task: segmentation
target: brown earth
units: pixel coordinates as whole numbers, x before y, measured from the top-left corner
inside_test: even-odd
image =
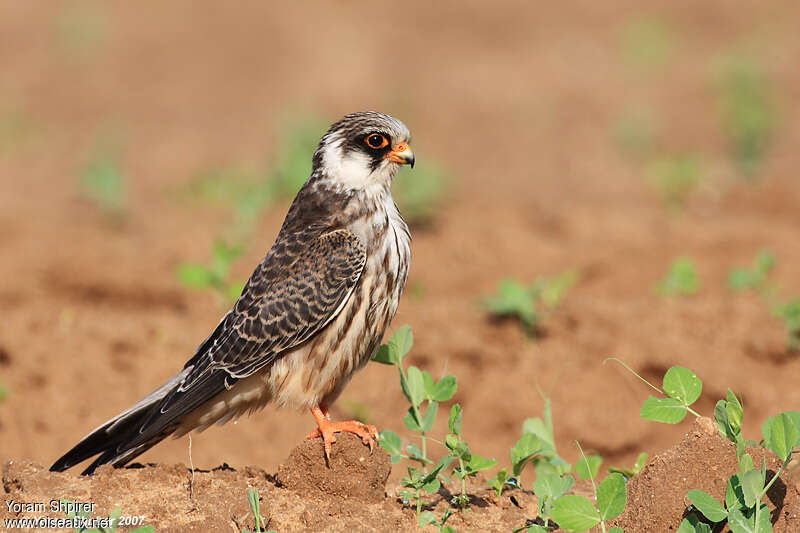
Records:
[[[94,516],[107,516],[115,508],[125,509],[125,515],[146,517],[146,523],[163,532],[205,531],[240,531],[242,527],[253,528],[253,517],[245,497],[248,488],[258,488],[261,514],[268,522],[267,527],[279,531],[407,531],[415,529],[416,519],[414,509],[403,505],[396,496],[401,487],[384,490],[390,467],[388,454],[378,447],[371,453],[356,436],[345,434],[338,439],[328,468],[320,440],[305,441],[295,448],[275,476],[258,467],[246,467],[237,471],[226,464],[212,470],[191,470],[182,465],[142,465],[121,469],[102,466],[94,476],[82,477],[69,473],[53,473],[31,461],[9,461],[3,467],[2,480],[6,502],[48,502],[55,496],[78,502],[94,502]],[[628,533],[639,533],[675,531],[690,509],[685,493],[698,488],[723,501],[727,479],[738,471],[734,445],[720,436],[712,419],[700,418],[678,444],[652,458],[642,471],[628,482],[628,502],[624,514],[612,522]],[[499,498],[482,481],[470,484],[471,505],[468,511],[457,512],[446,522],[458,531],[509,531],[533,522],[537,515],[537,501],[530,491],[505,490]],[[790,533],[800,528],[800,487],[784,475],[766,494],[776,533]],[[65,517],[63,512],[11,512],[0,508],[0,518]],[[430,499],[430,509],[442,517],[452,495],[444,489]],[[767,468],[773,476],[781,464],[771,452],[766,452]],[[572,492],[587,496],[592,493],[588,482],[578,482]],[[755,463],[760,465],[763,451],[750,448]]]
[[[437,375],[457,375],[466,437],[474,451],[505,463],[526,417],[539,416],[544,404],[536,386],[551,395],[558,449],[572,463],[579,457],[573,441],[615,465],[630,464],[641,450],[654,454],[678,442],[686,427],[659,425],[638,419],[638,409],[649,391],[619,366],[601,362],[613,354],[656,382],[672,364],[691,367],[705,382],[697,410],[707,415],[729,387],[745,397],[745,436],[756,439],[767,415],[800,407],[800,357],[785,351],[783,329],[755,295],[730,293],[724,286],[728,270],[768,246],[780,257],[774,276],[787,296],[800,296],[800,187],[797,180],[800,111],[795,95],[800,94],[800,6],[795,2],[654,2],[644,9],[640,2],[500,3],[408,3],[380,8],[365,2],[271,4],[255,1],[235,5],[178,1],[148,9],[138,4],[85,1],[54,3],[0,2],[0,360],[0,380],[9,394],[0,404],[0,459],[47,466],[89,431],[172,376],[216,324],[221,312],[211,296],[181,288],[174,273],[180,263],[208,261],[211,243],[231,225],[231,212],[183,201],[180,191],[200,173],[214,167],[261,168],[270,160],[289,110],[313,111],[333,119],[355,109],[374,108],[394,114],[411,126],[419,165],[438,159],[451,168],[450,188],[432,225],[414,231],[412,276],[393,328],[409,323],[416,340],[409,361]],[[781,120],[757,182],[738,180],[720,127],[715,72],[728,53],[743,50],[759,56],[778,105]],[[197,468],[255,464],[272,473],[314,424],[308,415],[267,409],[264,413],[193,437],[192,458]],[[638,165],[621,153],[613,139],[619,120],[640,109],[652,110],[662,130],[659,151],[702,153],[706,179],[680,215],[666,211]],[[528,341],[513,322],[489,322],[476,302],[506,276],[526,281],[575,268],[583,274],[537,342]],[[332,412],[339,419],[359,412],[380,428],[404,434],[404,402],[393,369],[371,364],[353,380]],[[120,142],[120,164],[127,177],[127,215],[114,222],[80,196],[79,173],[99,140],[111,132]],[[640,68],[626,60],[620,42],[627,23],[654,16],[673,29],[671,57],[658,67]],[[696,297],[663,299],[651,289],[679,254],[694,256],[704,286]],[[284,201],[260,217],[254,240],[234,270],[245,277],[272,242],[288,205]],[[164,465],[189,462],[187,439],[161,443],[141,459]],[[405,471],[396,465],[389,478],[390,493]]]

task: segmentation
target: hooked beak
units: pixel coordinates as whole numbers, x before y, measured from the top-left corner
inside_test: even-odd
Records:
[[[403,142],[395,146],[385,157],[394,162],[401,164],[409,164],[413,169],[415,161],[415,157],[408,144]]]

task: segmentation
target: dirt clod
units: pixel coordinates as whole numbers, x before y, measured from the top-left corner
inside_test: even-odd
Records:
[[[329,467],[325,461],[323,445],[321,439],[303,440],[291,453],[288,459],[280,466],[277,476],[277,481],[287,489],[303,493],[311,491],[339,498],[347,498],[367,502],[379,502],[385,498],[385,485],[391,470],[389,456],[380,446],[375,446],[372,452],[357,436],[347,433],[337,435],[337,440],[333,447]]]
[[[686,496],[690,490],[697,489],[705,491],[719,501],[724,501],[727,480],[739,470],[735,446],[720,435],[713,420],[703,417],[696,420],[692,428],[678,444],[653,457],[641,472],[630,480],[627,487],[628,501],[625,511],[613,524],[622,527],[626,533],[644,533],[656,531],[675,531],[686,514],[690,503]],[[800,492],[795,484],[785,482],[783,475],[767,493],[767,502],[772,513],[775,533],[800,531]],[[773,453],[753,446],[748,451],[758,466],[765,456],[769,477],[779,470],[781,463]]]

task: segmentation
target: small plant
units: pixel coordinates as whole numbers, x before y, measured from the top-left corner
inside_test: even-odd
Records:
[[[733,533],[772,533],[769,509],[762,499],[791,461],[796,448],[800,447],[800,411],[791,411],[768,418],[762,427],[762,445],[771,450],[782,462],[781,468],[771,479],[767,479],[766,457],[762,457],[761,467],[757,468],[746,448],[759,445],[753,440],[745,440],[742,433],[743,409],[741,400],[728,388],[726,399],[717,401],[714,412],[714,417],[721,435],[735,444],[739,471],[728,480],[724,506],[710,495],[700,490],[690,490],[687,496],[697,510],[708,520],[714,523],[726,522]],[[699,418],[700,414],[689,407],[699,398],[702,388],[702,382],[692,371],[681,367],[672,367],[666,373],[663,380],[663,392],[634,372],[637,377],[667,397],[661,398],[649,397],[641,409],[642,418],[671,424],[681,422],[689,412]],[[682,523],[678,531],[689,533],[710,533],[711,529],[695,517],[687,517]]]
[[[800,411],[782,413],[768,419],[762,426],[763,445],[774,453],[782,463],[780,469],[769,480],[765,457],[762,457],[760,468],[756,468],[752,456],[746,452],[747,445],[757,445],[752,441],[745,442],[741,435],[742,408],[740,401],[728,390],[728,400],[720,400],[715,411],[715,417],[721,433],[736,444],[739,472],[728,480],[724,503],[718,502],[715,498],[701,490],[690,490],[687,496],[697,510],[708,520],[715,523],[726,522],[733,533],[772,533],[772,526],[769,508],[763,500],[768,491],[793,459],[793,454],[800,445]],[[679,531],[696,532],[711,530],[687,518]]]
[[[633,466],[629,468],[625,467],[608,467],[608,473],[620,473],[626,480],[641,472],[648,460],[649,455],[645,452],[641,452],[638,456]]]
[[[647,174],[651,183],[663,200],[666,206],[674,210],[680,210],[684,208],[689,198],[701,182],[703,175],[703,171],[700,158],[692,154],[685,153],[676,155],[666,155],[655,158],[648,166]]]
[[[800,299],[794,299],[778,305],[773,308],[773,314],[778,318],[783,321],[787,336],[786,346],[788,351],[796,351],[800,349]]]
[[[800,350],[800,299],[781,300],[779,297],[780,289],[777,283],[770,279],[769,275],[776,263],[776,256],[768,250],[764,250],[757,255],[751,267],[741,267],[733,269],[728,275],[728,286],[732,291],[753,290],[760,294],[773,315],[783,322],[787,336],[786,349],[791,352]]]
[[[700,282],[693,259],[689,257],[679,257],[672,262],[664,279],[657,284],[656,289],[659,294],[664,296],[693,295],[700,289]]]
[[[266,530],[267,522],[260,513],[260,500],[258,490],[254,488],[247,490],[247,492],[250,508],[254,518],[254,529],[250,530],[245,528],[241,528],[241,533],[277,533],[276,530]]]
[[[768,80],[760,66],[753,60],[739,56],[735,56],[728,59],[723,66],[718,85],[722,120],[724,131],[730,145],[734,161],[742,177],[750,179],[755,177],[763,164],[773,139],[777,116]]]
[[[180,266],[177,272],[178,278],[182,284],[188,288],[213,291],[221,305],[228,305],[237,299],[244,287],[244,282],[229,279],[232,264],[243,252],[243,245],[229,245],[220,239],[213,243],[212,252],[213,258],[210,266],[198,264],[185,264]]]
[[[414,169],[401,169],[400,174],[395,179],[392,186],[392,193],[404,218],[410,225],[419,227],[431,223],[442,200],[443,195],[447,187],[447,174],[439,165],[432,161],[428,163],[424,161]]]
[[[95,152],[81,171],[81,184],[83,195],[102,210],[116,219],[120,219],[124,216],[127,205],[126,190],[126,179],[115,150],[108,148],[99,148]]]
[[[410,443],[404,447],[400,436],[389,430],[381,431],[380,444],[391,456],[392,464],[404,459],[418,463],[420,468],[408,466],[408,476],[401,481],[406,490],[400,491],[399,496],[406,502],[414,502],[420,527],[431,523],[446,529],[444,524],[448,517],[448,512],[440,519],[431,512],[423,513],[422,507],[429,504],[424,500],[424,494],[435,494],[443,483],[451,482],[443,473],[453,464],[452,472],[460,481],[460,492],[453,497],[450,504],[458,508],[468,507],[470,501],[466,489],[466,479],[494,466],[497,462],[472,453],[463,437],[462,426],[463,411],[459,404],[455,404],[451,407],[448,423],[449,432],[443,441],[430,436],[438,411],[439,403],[451,400],[457,389],[456,377],[448,375],[437,381],[427,372],[413,366],[403,367],[403,360],[413,345],[413,335],[409,326],[404,326],[394,333],[387,344],[380,347],[373,358],[375,362],[395,366],[398,370],[402,392],[411,405],[404,419],[407,429],[419,434],[420,444]],[[448,452],[435,464],[428,456],[428,442],[433,442],[443,446]]]
[[[560,529],[572,532],[585,532],[599,524],[603,533],[623,533],[621,528],[615,526],[608,529],[605,522],[619,516],[624,510],[627,499],[625,479],[619,474],[610,474],[597,486],[594,479],[590,478],[594,489],[596,504],[582,496],[571,494],[563,495],[553,501],[551,510],[553,519],[558,523]],[[536,533],[547,530],[538,526],[540,530],[533,529]]]
[[[578,280],[578,275],[576,271],[569,271],[561,275],[550,278],[539,278],[531,285],[527,286],[510,279],[503,280],[499,283],[496,295],[482,300],[482,304],[494,317],[513,317],[518,319],[529,337],[535,337],[545,316],[552,313],[562,302],[566,293]]]
[[[774,268],[776,263],[776,256],[771,250],[762,250],[755,257],[750,267],[738,267],[731,270],[728,276],[728,286],[731,291],[739,291],[753,289],[763,295],[771,295],[775,290],[774,285],[769,278],[769,275]]]

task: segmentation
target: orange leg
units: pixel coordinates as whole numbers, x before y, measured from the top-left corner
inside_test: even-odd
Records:
[[[336,441],[334,434],[340,432],[348,432],[353,433],[360,437],[365,445],[368,445],[372,451],[375,442],[379,439],[379,435],[375,426],[365,424],[354,420],[350,421],[332,422],[326,404],[321,404],[311,408],[311,412],[317,422],[318,428],[314,430],[306,437],[307,439],[322,438],[324,445],[326,459],[330,462],[331,447],[332,443]]]

